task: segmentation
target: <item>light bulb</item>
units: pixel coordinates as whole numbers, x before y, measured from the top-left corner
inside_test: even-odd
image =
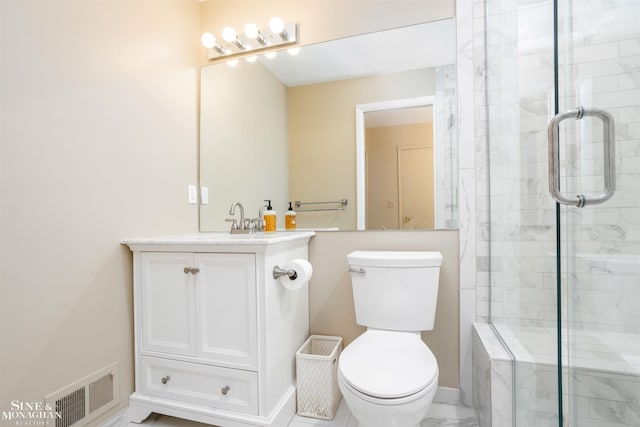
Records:
[[[236,67],[238,65],[238,61],[237,59],[233,59],[226,62],[228,66],[232,67]]]
[[[265,53],[265,57],[269,59],[272,59],[276,57],[277,53],[276,51],[272,51]]]
[[[253,55],[246,57],[246,61],[252,63],[253,63],[257,60],[257,56],[256,55]]]
[[[287,50],[289,54],[294,56],[298,54],[300,51],[300,47],[294,47]]]
[[[201,38],[201,41],[204,47],[211,49],[214,47],[216,43],[216,39],[214,35],[210,33],[204,33]]]
[[[230,43],[235,41],[237,36],[236,32],[232,27],[228,26],[223,29],[222,36],[225,41]]]
[[[253,23],[248,23],[244,28],[244,32],[247,37],[253,39],[257,38],[257,37],[259,33],[258,27]]]
[[[284,24],[283,20],[279,17],[275,16],[270,21],[269,27],[272,32],[278,34],[282,33],[284,29]]]

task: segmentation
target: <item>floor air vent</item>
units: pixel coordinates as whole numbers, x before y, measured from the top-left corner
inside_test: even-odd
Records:
[[[61,416],[56,419],[55,427],[61,427],[82,426],[94,419],[119,403],[118,390],[118,364],[114,363],[45,397],[45,402],[51,405]]]
[[[86,394],[84,386],[60,398],[55,401],[55,411],[61,415],[61,417],[56,419],[55,427],[66,427],[74,425],[77,422],[86,417],[86,411],[85,396]]]
[[[89,415],[113,401],[114,391],[114,375],[108,374],[89,384]]]

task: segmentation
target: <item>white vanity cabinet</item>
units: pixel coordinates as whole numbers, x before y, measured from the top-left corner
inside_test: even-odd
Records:
[[[127,422],[141,422],[152,412],[165,414],[220,426],[272,426],[285,427],[295,413],[295,352],[308,336],[308,285],[294,291],[286,290],[272,275],[273,267],[295,259],[308,259],[308,244],[313,232],[297,232],[241,237],[219,234],[202,234],[126,240],[134,255],[135,378],[136,383],[125,418]]]
[[[251,369],[257,367],[257,322],[255,262],[256,256],[252,253],[220,253],[140,252],[141,324],[142,354],[163,353],[196,357],[235,367]]]

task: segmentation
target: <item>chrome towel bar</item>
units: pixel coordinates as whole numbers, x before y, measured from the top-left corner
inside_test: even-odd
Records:
[[[348,199],[342,199],[339,201],[315,202],[306,202],[296,201],[294,202],[295,206],[295,210],[298,212],[325,211],[335,211],[344,210],[348,203]],[[300,208],[304,205],[326,205],[329,204],[333,204],[337,207],[323,208]]]

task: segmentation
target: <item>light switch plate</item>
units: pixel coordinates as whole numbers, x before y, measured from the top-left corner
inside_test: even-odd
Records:
[[[188,185],[188,203],[191,204],[197,204],[197,189],[196,185]]]
[[[208,187],[202,186],[201,189],[201,202],[203,205],[208,204]]]

